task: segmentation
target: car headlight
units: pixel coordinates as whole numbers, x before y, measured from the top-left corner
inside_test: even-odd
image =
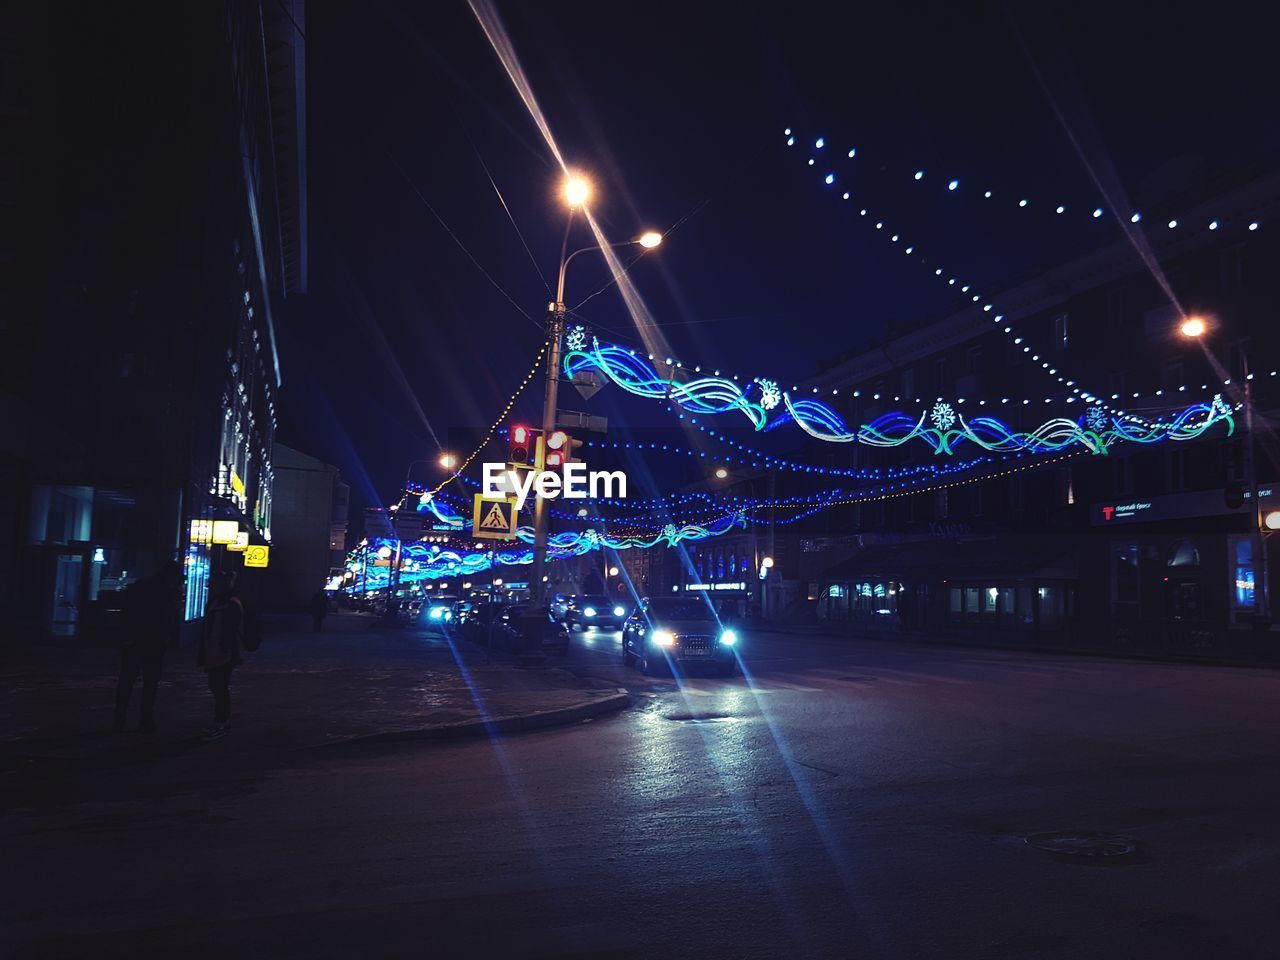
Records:
[[[652,642],[656,645],[662,647],[669,648],[674,646],[676,641],[676,636],[671,631],[663,630],[655,630],[651,635]]]
[[[733,646],[737,641],[737,634],[732,630],[726,629],[721,634],[719,638],[719,643],[726,646]]]
[[[617,617],[621,617],[625,615],[625,608],[621,606],[615,606],[613,609],[613,614]]]
[[[590,617],[594,617],[597,612],[594,607],[587,606],[583,610],[584,616]]]
[[[440,608],[435,608],[430,611],[430,615],[431,619],[440,619],[443,614],[443,610]]]

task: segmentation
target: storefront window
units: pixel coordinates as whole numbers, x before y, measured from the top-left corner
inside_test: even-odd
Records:
[[[1137,543],[1112,543],[1113,603],[1113,611],[1126,619],[1138,619],[1140,612],[1140,594],[1139,551]]]
[[[962,597],[962,593],[960,587],[951,587],[949,591],[949,608],[950,618],[954,620],[959,620],[963,612]]]
[[[1233,604],[1236,610],[1252,609],[1254,605],[1255,577],[1253,559],[1252,543],[1249,539],[1241,538],[1234,542],[1234,565]]]
[[[976,616],[980,610],[980,588],[973,586],[968,586],[964,588],[965,598],[965,612],[971,617]]]
[[[1056,585],[1046,585],[1038,587],[1038,594],[1040,614],[1040,624],[1041,628],[1054,629],[1060,627],[1064,621],[1065,612],[1063,588]]]

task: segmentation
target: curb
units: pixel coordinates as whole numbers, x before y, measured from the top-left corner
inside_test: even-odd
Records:
[[[462,739],[479,736],[506,735],[571,724],[621,710],[630,704],[630,698],[625,689],[619,687],[614,694],[572,706],[524,714],[405,729],[337,737],[319,746],[332,746],[365,743],[387,743]]]

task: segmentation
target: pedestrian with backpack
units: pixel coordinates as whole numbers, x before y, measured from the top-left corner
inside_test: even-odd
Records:
[[[198,663],[208,674],[208,685],[214,699],[214,722],[204,733],[203,740],[210,741],[219,739],[228,733],[230,714],[230,678],[235,667],[241,663],[244,649],[245,616],[243,604],[235,592],[235,573],[222,572],[213,575],[210,580],[209,597],[202,626]]]

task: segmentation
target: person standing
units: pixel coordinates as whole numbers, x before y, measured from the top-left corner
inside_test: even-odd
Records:
[[[180,565],[171,562],[165,564],[155,573],[130,586],[124,593],[122,610],[123,632],[121,651],[121,667],[116,690],[114,731],[121,732],[125,729],[133,686],[141,674],[142,686],[139,731],[146,733],[155,733],[154,707],[166,649],[175,640],[180,620],[181,588]]]
[[[314,632],[321,632],[324,620],[327,615],[329,601],[327,592],[322,586],[312,597],[310,603],[310,610],[313,620]]]
[[[225,736],[229,729],[230,707],[230,694],[229,685],[232,672],[242,661],[244,630],[244,610],[241,600],[235,594],[235,574],[222,572],[212,576],[199,649],[198,664],[207,672],[209,688],[214,698],[214,723],[203,733],[203,740],[212,741]]]

